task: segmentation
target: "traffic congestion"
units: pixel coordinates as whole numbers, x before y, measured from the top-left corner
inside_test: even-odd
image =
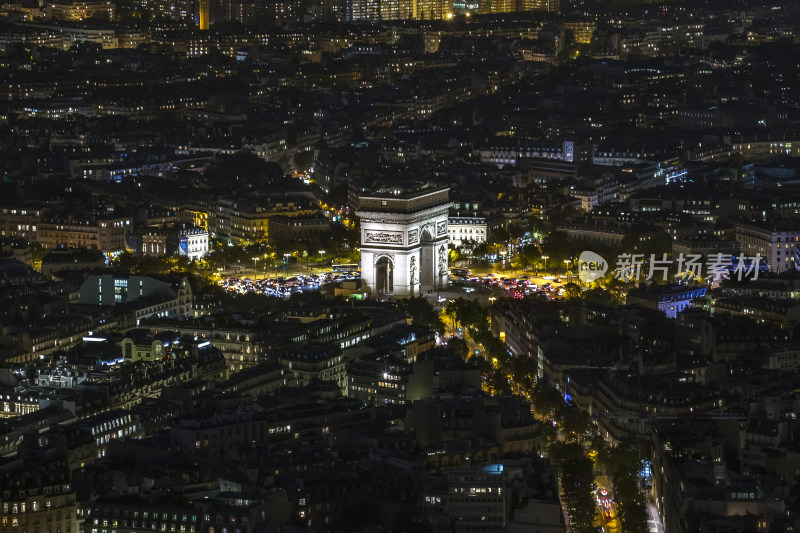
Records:
[[[268,277],[257,279],[233,276],[223,278],[218,282],[225,290],[239,294],[262,294],[280,297],[287,297],[296,292],[318,289],[326,285],[346,281],[360,280],[360,271],[336,269],[337,270],[315,273],[299,273]],[[473,275],[470,270],[455,268],[450,270],[449,279],[453,287],[463,287],[466,292],[471,292],[479,288],[488,288],[496,294],[501,289],[506,296],[520,299],[533,294],[540,294],[554,300],[564,294],[563,279],[553,276],[537,278],[528,275],[514,276],[505,276],[492,273],[483,276]]]
[[[507,296],[520,299],[533,294],[540,294],[553,299],[563,295],[565,291],[562,285],[563,279],[553,276],[547,276],[535,279],[528,275],[524,274],[518,277],[507,277],[492,273],[482,276],[472,275],[471,270],[454,268],[450,270],[449,279],[454,286],[463,286],[467,290],[472,287],[486,287],[492,289],[502,289]]]
[[[267,277],[259,279],[232,277],[224,278],[218,283],[227,291],[239,294],[261,294],[285,298],[296,292],[316,290],[325,285],[342,281],[356,280],[360,278],[360,272],[324,272],[317,274],[299,274],[276,277]]]

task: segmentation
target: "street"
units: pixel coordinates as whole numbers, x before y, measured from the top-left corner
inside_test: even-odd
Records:
[[[599,491],[604,491],[607,496],[597,497],[598,507],[598,516],[597,520],[598,524],[603,527],[606,533],[622,533],[621,525],[618,514],[618,510],[614,498],[614,494],[610,482],[606,476],[596,476],[595,481]]]
[[[655,500],[652,495],[651,491],[645,491],[646,499],[646,505],[648,512],[648,523],[649,533],[664,533],[665,529],[659,515]]]

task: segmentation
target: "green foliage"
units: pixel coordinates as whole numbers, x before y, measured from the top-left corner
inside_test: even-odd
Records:
[[[553,419],[558,411],[563,405],[564,401],[560,393],[554,388],[542,381],[538,381],[532,392],[532,400],[535,412],[546,418]]]
[[[299,150],[301,151],[296,152],[293,158],[293,163],[295,167],[298,171],[305,171],[309,169],[313,164],[315,159],[314,151]]]
[[[470,351],[468,343],[463,339],[455,337],[448,340],[447,345],[457,354],[464,358],[465,358],[469,355]]]
[[[449,316],[457,323],[468,329],[479,330],[488,330],[488,308],[483,307],[479,301],[475,300],[467,300],[461,297],[456,300],[449,302],[444,311]]]
[[[648,532],[647,523],[647,513],[645,500],[638,483],[639,457],[636,451],[622,447],[609,448],[604,446],[599,450],[597,460],[599,465],[607,473],[613,485],[620,522],[624,531],[634,533],[644,533]]]
[[[538,370],[537,360],[533,357],[512,357],[509,369],[514,382],[518,384],[523,390],[532,390],[534,387]]]
[[[569,239],[565,232],[554,232],[544,239],[541,247],[543,255],[548,256],[547,264],[551,270],[561,268],[565,259],[572,259],[582,251],[582,246],[575,241]]]
[[[419,324],[433,329],[441,334],[444,333],[445,326],[440,315],[436,311],[431,303],[426,299],[421,296],[416,298],[411,298],[401,301],[406,312],[412,319],[415,324]]]
[[[202,260],[191,260],[185,256],[146,256],[138,257],[126,251],[118,256],[113,263],[118,270],[131,274],[136,274],[156,276],[170,274],[187,274],[202,277],[208,277],[211,273],[206,262]]]
[[[570,282],[564,285],[565,292],[563,296],[567,299],[577,299],[581,297],[582,292],[580,286],[574,282]]]
[[[575,438],[582,441],[586,436],[590,434],[592,430],[592,423],[591,418],[588,413],[574,406],[564,404],[558,415],[560,420],[560,426],[562,430],[566,435],[568,439]]]
[[[585,455],[583,446],[576,443],[566,443],[556,442],[550,446],[550,456],[553,463],[559,470],[562,492],[562,501],[568,512],[573,531],[584,533],[595,533],[598,528],[594,525],[595,507],[593,495],[593,484],[594,478],[592,461]]]
[[[507,230],[502,226],[490,232],[488,236],[488,242],[491,244],[499,244],[503,245],[509,242],[511,236],[508,230]]]
[[[473,366],[477,368],[484,373],[488,373],[492,372],[493,368],[491,364],[488,360],[483,357],[479,356],[471,356],[467,361],[468,364]]]
[[[533,266],[541,255],[539,248],[536,245],[530,244],[517,249],[516,253],[512,260],[512,265],[517,268],[527,271],[532,266]]]
[[[474,258],[485,259],[487,254],[489,253],[489,243],[485,241],[483,242],[477,243],[474,247],[472,251],[472,255]]]
[[[528,224],[529,230],[533,236],[538,235],[544,237],[553,231],[553,226],[549,223],[536,216],[531,216],[528,220]]]
[[[596,287],[584,291],[581,296],[583,300],[594,303],[611,306],[619,305],[623,303],[621,297],[615,292],[600,287]]]

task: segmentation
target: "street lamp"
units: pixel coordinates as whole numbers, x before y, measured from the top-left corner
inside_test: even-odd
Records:
[[[253,257],[254,265],[254,279],[257,279],[257,262],[259,258],[257,257]]]
[[[566,269],[565,274],[567,278],[568,281],[570,276],[569,272],[569,268],[571,264],[571,259],[565,259],[564,262],[565,262],[567,266],[564,268]]]
[[[544,266],[545,276],[546,274],[546,266],[547,260],[549,257],[550,256],[543,255],[542,257],[544,260]]]

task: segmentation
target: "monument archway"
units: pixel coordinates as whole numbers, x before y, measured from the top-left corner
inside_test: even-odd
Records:
[[[361,263],[362,281],[369,293],[380,295],[390,294],[401,297],[417,296],[431,290],[438,290],[448,285],[447,232],[447,222],[450,204],[448,187],[420,187],[406,190],[392,189],[361,196],[357,213],[361,224]]]
[[[393,291],[393,262],[391,258],[385,254],[376,258],[374,269],[374,275],[376,290],[378,294],[391,294]],[[364,268],[362,264],[362,270]]]

